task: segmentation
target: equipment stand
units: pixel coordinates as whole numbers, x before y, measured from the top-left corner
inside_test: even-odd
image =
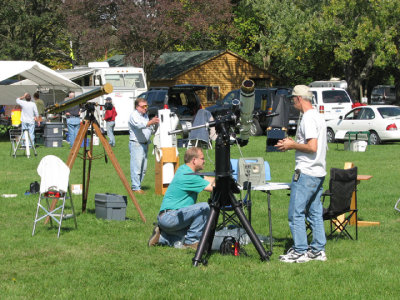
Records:
[[[72,147],[68,158],[66,164],[71,170],[73,166],[76,158],[79,152],[82,141],[85,139],[83,161],[83,182],[82,205],[82,212],[86,212],[86,206],[89,187],[91,168],[91,163],[94,158],[92,155],[93,145],[93,129],[100,140],[115,169],[138,212],[143,222],[146,223],[146,219],[131,189],[130,185],[125,176],[115,155],[106,139],[103,135],[93,115],[93,112],[88,112],[84,124],[79,130],[76,138]],[[86,150],[86,139],[88,132],[90,126],[91,131],[90,150]],[[89,166],[85,185],[86,160],[89,160]],[[51,209],[54,209],[56,203],[51,203]],[[47,224],[48,219],[46,219]]]
[[[216,129],[218,136],[216,143],[215,162],[216,166],[216,170],[215,174],[216,178],[216,184],[209,202],[210,206],[210,215],[208,219],[196,252],[195,256],[192,260],[194,266],[198,266],[199,263],[207,264],[207,260],[201,258],[205,250],[209,254],[210,254],[221,206],[231,205],[259,254],[262,261],[268,261],[271,253],[266,251],[247,218],[241,208],[241,204],[235,199],[234,192],[240,192],[234,180],[231,175],[230,160],[230,139],[227,127],[230,125],[223,123],[216,123]]]
[[[12,154],[15,159],[17,150],[23,150],[23,148],[19,148],[23,146],[21,146],[21,141],[24,140],[25,142],[25,152],[27,157],[30,158],[30,146],[31,144],[32,148],[34,151],[35,156],[37,156],[37,152],[34,144],[32,141],[28,131],[28,129],[25,129],[21,130],[21,135],[16,144],[14,144],[15,142],[15,137],[11,138],[11,134],[10,136],[12,145]]]

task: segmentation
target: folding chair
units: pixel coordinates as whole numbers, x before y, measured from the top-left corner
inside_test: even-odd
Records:
[[[33,227],[32,236],[35,234],[36,224],[41,220],[50,217],[50,225],[54,220],[58,225],[58,232],[57,237],[59,237],[63,219],[70,217],[74,217],[75,228],[77,228],[77,222],[70,189],[68,184],[70,171],[68,167],[62,160],[57,157],[52,155],[48,155],[41,160],[37,169],[38,174],[41,178],[39,198]],[[72,210],[72,214],[68,216],[64,215],[65,204],[68,193]],[[51,199],[58,199],[57,204],[53,210],[50,209],[49,197]],[[42,203],[45,198],[46,206]]]
[[[324,208],[323,213],[323,220],[330,220],[330,233],[328,237],[332,237],[335,232],[340,233],[337,237],[344,235],[351,239],[353,239],[346,227],[350,224],[350,220],[354,215],[355,219],[355,230],[356,240],[358,239],[357,210],[357,167],[347,169],[343,169],[331,168],[330,173],[329,190],[325,191],[322,196],[323,197],[322,202],[324,203],[326,197],[330,197],[330,203],[328,208]],[[351,204],[353,192],[355,196],[354,208],[351,208]],[[338,217],[345,214],[344,218]]]
[[[190,131],[188,140],[188,144],[187,148],[194,147],[198,147],[206,149],[212,149],[212,145],[210,137],[211,131],[216,129],[212,128],[203,127],[196,129]],[[204,109],[200,109],[197,113],[193,122],[193,127],[196,126],[203,125],[213,120],[213,118],[210,112]]]

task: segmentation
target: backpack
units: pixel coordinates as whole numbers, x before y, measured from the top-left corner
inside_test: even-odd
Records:
[[[29,193],[31,194],[35,194],[39,193],[40,189],[40,186],[38,182],[36,180],[34,183],[33,181],[30,185],[30,188]]]

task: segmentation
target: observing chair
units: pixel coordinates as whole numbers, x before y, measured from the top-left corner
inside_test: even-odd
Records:
[[[214,128],[210,128],[202,127],[204,128],[195,129],[189,132],[188,144],[187,148],[194,147],[198,147],[206,149],[212,149],[212,145],[210,135],[212,136],[216,133],[211,133],[216,130]],[[213,118],[210,112],[201,108],[197,113],[193,122],[192,126],[196,126],[203,125],[213,120]]]
[[[243,199],[239,202],[242,206],[242,208],[246,208],[247,212],[247,217],[251,225],[251,218],[252,214],[251,207],[252,209],[251,192],[252,182],[248,181],[240,182],[238,179],[238,159],[230,159],[231,162],[232,176],[239,184],[246,193]],[[235,213],[232,207],[230,205],[228,206],[221,207],[222,222],[217,226],[217,230],[221,230],[222,228],[226,227],[230,224],[236,226],[241,227],[240,221],[236,217]],[[271,180],[270,173],[270,168],[268,162],[264,160],[265,182]]]
[[[396,203],[394,207],[394,209],[400,212],[400,208],[398,206],[400,202],[400,198],[399,198]]]
[[[330,220],[330,233],[328,237],[332,237],[335,232],[339,233],[338,237],[343,234],[351,239],[353,239],[347,229],[347,225],[349,225],[351,217],[355,216],[355,229],[356,241],[358,238],[357,213],[357,194],[356,190],[357,184],[357,167],[347,169],[343,169],[331,168],[330,173],[329,190],[325,191],[322,196],[323,198],[322,202],[324,203],[326,197],[330,197],[330,203],[328,208],[323,210],[323,220]],[[351,204],[353,192],[355,196],[355,208],[351,208]],[[341,215],[346,213],[347,215],[344,219],[338,218]]]
[[[35,234],[36,225],[39,221],[48,217],[49,215],[51,226],[53,219],[58,225],[58,232],[57,237],[59,237],[62,223],[62,220],[68,217],[64,215],[65,203],[68,192],[71,205],[72,213],[69,217],[74,217],[75,227],[77,229],[77,224],[76,217],[70,190],[68,185],[70,170],[66,164],[58,157],[51,155],[46,155],[40,162],[37,171],[41,178],[39,198],[33,227],[32,236]],[[62,200],[51,212],[48,198]],[[42,205],[42,200],[46,198],[47,207]]]

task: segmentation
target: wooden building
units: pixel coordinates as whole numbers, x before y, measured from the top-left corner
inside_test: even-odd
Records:
[[[257,87],[269,87],[274,85],[276,78],[265,70],[249,62],[233,52],[226,50],[212,50],[210,51],[168,52],[161,55],[158,63],[151,74],[148,78],[150,87],[171,86],[179,84],[198,84],[211,86],[212,90],[208,90],[208,94],[200,95],[202,99],[202,104],[204,107],[215,104],[216,100],[221,99],[231,90],[240,88],[241,84],[244,79],[252,79],[255,83]]]

